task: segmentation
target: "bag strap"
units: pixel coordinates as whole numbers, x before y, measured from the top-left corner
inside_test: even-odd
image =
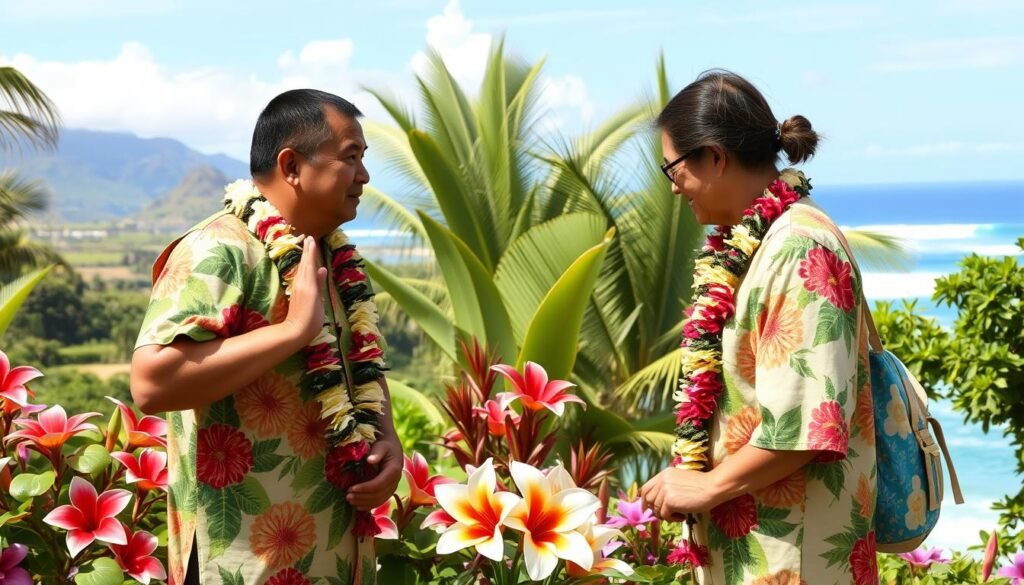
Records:
[[[923,418],[927,422],[921,434],[918,429],[914,429],[922,448],[926,453],[926,471],[929,483],[933,481],[931,462],[932,457],[937,458],[936,450],[940,452],[945,460],[955,504],[963,504],[964,500],[954,465],[945,441],[941,426],[937,420],[930,416],[925,405],[920,400],[902,369],[898,368],[904,379],[911,411],[911,417],[915,424]],[[864,293],[862,285],[861,299],[868,329],[870,347],[876,351],[882,351],[884,347],[879,335]],[[847,255],[851,264],[857,266],[856,261],[845,235],[838,229],[835,234]],[[939,483],[938,490],[930,489],[930,495],[941,494],[943,478],[941,472],[936,474]],[[930,509],[935,509],[940,505],[938,501],[932,500]],[[934,439],[928,434],[929,425],[934,433]]]
[[[956,504],[963,504],[964,500],[953,463],[945,442],[944,435],[941,426],[937,420],[928,416],[928,422],[931,426],[934,433],[935,439],[944,457],[950,478],[950,482]]]
[[[862,304],[864,317],[868,329],[869,339],[869,347],[875,351],[879,352],[885,349],[881,340],[872,316],[871,310],[863,291],[863,283],[862,281],[860,299]],[[840,243],[848,257],[849,262],[854,266],[859,268],[845,235],[838,228],[834,234]]]

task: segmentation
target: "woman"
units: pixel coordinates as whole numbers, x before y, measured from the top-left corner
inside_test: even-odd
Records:
[[[878,584],[873,523],[876,484],[874,434],[861,277],[835,224],[807,198],[811,185],[801,172],[775,166],[781,150],[793,165],[813,156],[819,139],[806,118],[797,115],[779,124],[761,93],[742,77],[722,70],[705,73],[674,97],[658,118],[666,164],[662,166],[675,194],[686,198],[700,224],[716,225],[696,263],[695,294],[684,330],[683,379],[675,397],[678,403],[675,462],[642,487],[644,499],[662,519],[686,521],[692,539],[709,550],[708,562],[699,570],[703,583],[775,585]]]

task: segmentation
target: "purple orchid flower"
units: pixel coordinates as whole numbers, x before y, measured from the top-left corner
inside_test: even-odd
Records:
[[[28,549],[25,545],[19,544],[13,544],[0,552],[0,585],[32,585],[32,581],[31,577],[27,571],[19,566],[28,553]]]
[[[1013,563],[1009,566],[1003,567],[998,570],[997,576],[1010,578],[1012,585],[1024,585],[1024,552],[1018,552],[1014,557]]]
[[[644,509],[642,498],[638,498],[632,501],[627,501],[622,493],[619,498],[618,507],[619,515],[613,515],[609,517],[607,525],[620,529],[627,526],[634,527],[641,532],[646,531],[646,525],[656,520],[652,510],[648,508]]]
[[[951,560],[946,551],[941,548],[920,548],[908,553],[901,553],[897,555],[913,567],[918,568],[926,568],[934,564],[948,564]]]

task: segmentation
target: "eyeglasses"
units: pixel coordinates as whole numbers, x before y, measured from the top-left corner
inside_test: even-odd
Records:
[[[704,147],[698,147],[687,152],[673,161],[664,164],[660,166],[660,169],[670,182],[674,182],[674,168],[686,159],[699,152]]]

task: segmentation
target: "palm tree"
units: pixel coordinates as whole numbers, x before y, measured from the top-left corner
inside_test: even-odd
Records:
[[[29,269],[62,262],[59,256],[46,246],[29,240],[23,226],[28,215],[46,209],[48,196],[40,183],[22,178],[13,170],[0,171],[0,282],[5,282]],[[27,147],[48,149],[56,147],[60,122],[55,106],[45,94],[14,67],[0,67],[0,152],[20,151]]]
[[[673,196],[657,164],[663,157],[652,121],[671,96],[663,58],[657,64],[657,94],[610,117],[593,132],[571,141],[543,136],[534,123],[539,117],[534,87],[543,63],[530,66],[506,59],[499,41],[492,51],[478,100],[470,100],[437,55],[431,55],[431,75],[418,80],[422,102],[422,130],[412,110],[382,92],[370,90],[395,121],[397,126],[367,125],[376,148],[383,150],[388,164],[404,178],[408,190],[400,199],[369,189],[366,197],[369,207],[419,243],[431,244],[444,278],[403,280],[375,265],[372,276],[383,289],[435,342],[449,334],[446,323],[461,323],[499,350],[503,342],[487,328],[494,323],[511,324],[511,346],[523,342],[534,310],[559,272],[610,228],[618,235],[610,241],[594,287],[579,298],[584,308],[577,347],[573,347],[572,375],[591,407],[578,420],[602,441],[667,449],[672,440],[671,396],[679,377],[678,343],[684,307],[689,302],[694,252],[705,233],[681,198]],[[474,275],[444,266],[454,250],[431,235],[442,223],[479,257],[477,280],[493,279],[502,303],[490,303],[474,294]],[[891,256],[894,243],[867,233],[853,241],[883,249]],[[641,464],[651,465],[657,458],[635,456],[639,449],[626,449],[621,453]]]

